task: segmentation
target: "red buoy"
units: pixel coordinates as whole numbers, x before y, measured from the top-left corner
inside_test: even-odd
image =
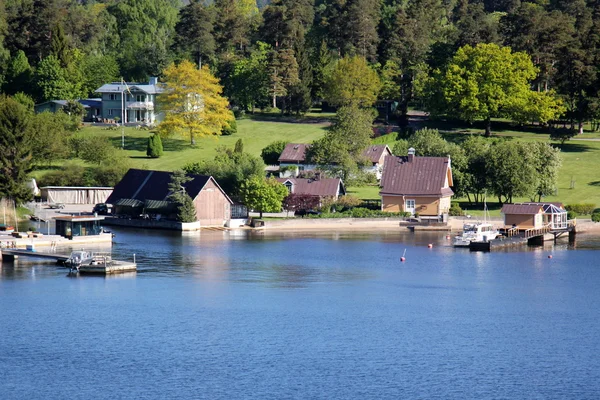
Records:
[[[401,257],[400,260],[401,262],[405,262],[406,258],[405,260],[405,257]]]
[[[430,248],[430,250],[433,246],[433,244],[428,244],[428,248]]]
[[[551,259],[554,257],[552,255],[548,255],[548,258]]]

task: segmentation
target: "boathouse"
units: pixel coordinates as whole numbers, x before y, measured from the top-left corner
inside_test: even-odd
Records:
[[[410,148],[407,156],[388,156],[383,169],[380,194],[382,198],[382,211],[389,212],[407,212],[427,217],[439,217],[448,213],[451,202],[453,181],[450,157],[416,157],[414,148]]]
[[[122,216],[134,218],[143,218],[154,221],[159,221],[173,219],[174,205],[169,198],[171,194],[169,187],[171,172],[134,169],[130,169],[115,187],[113,193],[105,202],[114,206],[114,213],[117,217]],[[224,226],[231,218],[231,209],[233,203],[212,176],[190,175],[191,180],[185,184],[183,188],[193,201],[197,218],[201,226]]]
[[[74,237],[84,236],[99,235],[102,233],[102,228],[100,224],[105,218],[101,216],[81,215],[83,216],[61,216],[55,218],[56,224],[56,234],[71,239]]]
[[[504,217],[504,224],[506,228],[515,227],[522,229],[537,229],[547,226],[552,230],[562,230],[567,229],[568,225],[567,211],[561,203],[544,203],[531,202],[527,203],[504,204],[501,211]]]
[[[40,188],[42,200],[51,203],[76,204],[91,204],[104,203],[111,194],[114,188],[110,187],[93,187],[55,186],[46,186]]]

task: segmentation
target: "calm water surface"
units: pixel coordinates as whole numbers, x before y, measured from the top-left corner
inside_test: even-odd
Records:
[[[111,277],[68,277],[65,271],[50,264],[22,259],[14,264],[0,264],[0,399],[132,399],[137,398],[278,399],[463,398],[592,399],[600,397],[600,241],[580,240],[575,250],[562,246],[484,254],[452,249],[443,235],[361,234],[308,234],[242,235],[214,232],[182,236],[167,233],[119,230],[112,253],[126,259],[135,253],[140,269],[137,274]],[[398,261],[406,247],[406,263]]]

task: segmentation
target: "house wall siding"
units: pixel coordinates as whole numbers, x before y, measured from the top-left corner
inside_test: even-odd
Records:
[[[211,178],[193,201],[196,211],[197,217],[202,226],[223,226],[226,221],[230,219],[230,202]]]
[[[536,220],[535,215],[510,214],[509,214],[506,214],[504,217],[505,226],[511,226],[515,225],[522,229],[538,228],[542,226],[542,222],[541,224],[539,220],[536,225]],[[537,219],[540,220],[540,218]]]
[[[415,200],[415,212],[425,216],[436,216],[440,215],[439,209],[440,203],[440,198],[429,197],[399,196],[388,196],[382,195],[382,210],[386,212],[404,212],[404,204],[406,199]]]

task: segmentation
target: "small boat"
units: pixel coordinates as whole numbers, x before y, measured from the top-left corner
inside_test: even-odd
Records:
[[[502,234],[490,223],[486,222],[489,212],[487,208],[487,202],[484,196],[484,221],[482,222],[466,224],[463,225],[463,233],[455,237],[454,243],[454,247],[470,247],[471,242],[484,242],[486,243],[496,238]]]
[[[495,229],[491,223],[483,222],[484,223],[466,224],[463,227],[463,233],[455,237],[454,243],[454,247],[469,247],[472,242],[488,242],[501,235],[497,229]]]
[[[80,266],[91,265],[94,260],[93,254],[90,252],[82,250],[77,251],[73,251],[69,257],[65,262],[65,266],[69,267],[72,271],[79,270]]]

